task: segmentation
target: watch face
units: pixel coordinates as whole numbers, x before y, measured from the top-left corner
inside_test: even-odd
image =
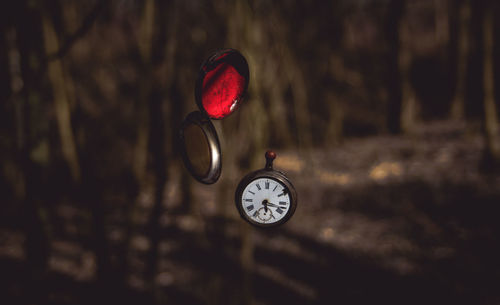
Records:
[[[293,212],[291,208],[291,202],[290,191],[284,184],[273,178],[269,177],[261,177],[251,181],[244,189],[241,195],[241,209],[249,221],[256,224],[269,225],[281,223],[285,222],[290,217]]]

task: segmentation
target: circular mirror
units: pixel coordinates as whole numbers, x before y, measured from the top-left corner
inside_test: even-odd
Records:
[[[179,135],[183,159],[186,167],[195,179],[206,184],[211,184],[217,181],[221,173],[221,163],[220,144],[214,126],[207,117],[198,111],[190,113],[185,119],[181,126]]]
[[[221,119],[229,115],[235,111],[241,103],[247,91],[249,79],[249,69],[246,59],[237,51],[233,49],[224,49],[216,52],[207,59],[201,66],[196,83],[195,92],[196,101],[200,110],[212,119]]]

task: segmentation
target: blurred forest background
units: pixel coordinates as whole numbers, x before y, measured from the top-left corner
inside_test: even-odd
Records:
[[[499,5],[496,1],[448,0],[218,1],[100,0],[19,0],[0,3],[0,303],[5,304],[339,304],[500,304],[500,277],[499,168],[498,105],[500,37]],[[225,47],[237,48],[248,60],[251,77],[247,99],[236,113],[215,123],[222,144],[223,168],[221,179],[214,185],[200,185],[184,170],[175,141],[178,126],[187,113],[196,109],[194,87],[199,66],[214,50]],[[296,214],[284,227],[260,231],[241,221],[234,206],[234,189],[243,174],[264,167],[264,153],[269,147],[279,154],[274,167],[286,172],[296,187],[300,201]]]

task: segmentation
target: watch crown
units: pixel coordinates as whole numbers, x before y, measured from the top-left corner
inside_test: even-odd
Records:
[[[270,150],[268,150],[267,152],[266,150],[265,156],[266,160],[266,164],[265,168],[269,170],[273,170],[273,161],[276,157],[276,153],[274,151]]]

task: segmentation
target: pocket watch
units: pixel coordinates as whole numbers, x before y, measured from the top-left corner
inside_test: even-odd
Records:
[[[220,178],[222,166],[222,154],[216,130],[210,120],[214,119],[218,120],[225,118],[237,109],[246,95],[249,81],[249,68],[246,60],[241,53],[233,49],[223,49],[215,52],[204,61],[199,70],[195,86],[195,100],[199,110],[189,113],[179,128],[178,143],[184,164],[187,169],[194,178],[200,182],[207,184],[213,184]]]
[[[251,224],[260,227],[272,227],[280,225],[289,220],[293,215],[297,206],[297,195],[294,187],[288,178],[281,172],[273,169],[273,161],[276,157],[276,153],[272,151],[267,151],[265,155],[266,161],[265,168],[250,173],[243,177],[238,186],[235,193],[235,204],[242,218]]]

